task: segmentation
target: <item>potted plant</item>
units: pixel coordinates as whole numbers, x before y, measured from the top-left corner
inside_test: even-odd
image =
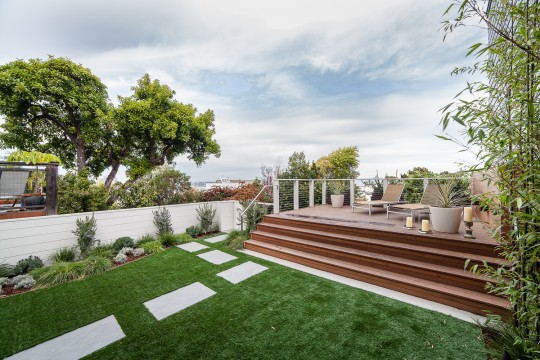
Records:
[[[344,199],[344,194],[343,194],[346,188],[345,181],[335,180],[334,181],[330,181],[328,184],[328,189],[330,190],[331,194],[331,199],[332,207],[340,208],[343,207]]]
[[[435,231],[447,233],[457,233],[460,226],[463,209],[463,205],[467,198],[466,194],[463,189],[460,189],[458,179],[441,182],[435,182],[435,188],[432,199],[430,199],[430,213],[432,228]]]

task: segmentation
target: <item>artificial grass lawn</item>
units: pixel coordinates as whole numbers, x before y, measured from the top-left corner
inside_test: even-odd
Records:
[[[479,328],[459,320],[294,270],[231,250],[221,245],[204,243],[209,246],[236,255],[238,259],[222,265],[213,265],[190,253],[174,248],[163,253],[153,255],[93,277],[47,289],[38,290],[0,300],[0,358],[8,356],[113,314],[125,333],[125,338],[88,356],[89,359],[240,359],[244,358],[275,359],[485,359],[483,344]],[[194,282],[200,282],[218,293],[214,296],[160,321],[156,320],[144,306],[144,302]],[[269,269],[235,286],[215,274],[249,260],[264,265]]]

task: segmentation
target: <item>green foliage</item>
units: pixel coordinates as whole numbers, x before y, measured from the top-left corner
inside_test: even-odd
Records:
[[[153,222],[156,227],[158,236],[161,236],[165,234],[173,232],[172,226],[171,217],[169,210],[164,207],[151,212],[153,213]]]
[[[105,185],[101,183],[96,183],[89,178],[89,173],[86,168],[77,173],[73,172],[68,172],[64,175],[59,177],[58,182],[58,213],[63,214],[107,210],[108,191]]]
[[[201,226],[195,225],[187,228],[186,228],[185,232],[194,238],[196,238],[202,235],[202,231],[200,227]]]
[[[56,156],[52,154],[44,153],[36,151],[30,151],[16,150],[9,154],[7,161],[21,161],[27,164],[49,163],[54,162],[61,164],[61,160]],[[30,192],[41,193],[44,185],[46,184],[45,180],[45,174],[43,171],[39,171],[36,165],[36,170],[32,172],[27,182]]]
[[[153,81],[147,73],[137,82],[137,86],[133,87],[133,95],[129,97],[119,97],[119,106],[110,113],[116,129],[126,144],[130,145],[134,148],[127,154],[124,163],[127,167],[127,173],[133,180],[147,173],[155,166],[171,162],[178,155],[185,154],[198,165],[202,164],[210,155],[220,156],[220,148],[216,141],[212,138],[215,133],[214,124],[214,114],[210,109],[201,114],[197,114],[197,109],[189,104],[182,104],[174,99],[175,92],[169,87],[160,83],[158,79]]]
[[[70,262],[75,260],[75,258],[76,254],[74,249],[70,247],[65,247],[58,249],[52,254],[50,258],[51,258],[52,262]]]
[[[27,258],[19,260],[13,269],[13,273],[16,275],[20,275],[25,274],[32,271],[32,270],[40,268],[44,266],[43,262],[39,257],[35,256],[30,256]]]
[[[179,243],[186,243],[190,242],[194,240],[192,236],[188,233],[186,232],[178,235],[178,239]]]
[[[99,257],[112,258],[114,254],[114,249],[112,245],[100,245],[94,247],[89,251],[88,256],[89,257]]]
[[[151,241],[140,244],[139,245],[140,248],[144,249],[145,253],[150,254],[158,253],[164,251],[164,249],[159,241],[155,240],[157,241]]]
[[[249,240],[250,234],[249,236],[249,231],[244,231],[244,232],[237,230],[232,230],[228,235],[224,242],[225,245],[233,249],[238,250],[242,249],[243,247],[243,242],[247,240]]]
[[[328,181],[327,183],[327,187],[331,193],[335,195],[339,195],[344,194],[347,188],[347,185],[345,181]]]
[[[199,222],[199,226],[203,234],[207,234],[210,230],[213,224],[216,213],[216,209],[213,209],[211,204],[206,203],[196,209],[197,213],[197,219]]]
[[[288,165],[286,169],[279,174],[279,178],[290,179],[314,179],[320,177],[319,170],[313,161],[311,164],[306,160],[304,152],[294,152],[288,159]]]
[[[0,278],[3,278],[9,276],[13,274],[13,268],[15,268],[11,265],[6,263],[0,263]]]
[[[195,190],[191,191],[190,188],[189,176],[167,165],[156,168],[151,172],[133,181],[128,181],[124,184],[115,184],[112,188],[111,192],[116,201],[117,207],[124,208],[146,207],[153,206],[161,206],[181,203],[192,194]]]
[[[142,236],[136,241],[136,245],[137,247],[144,243],[154,241],[156,240],[155,236],[151,234],[146,234]]]
[[[102,273],[108,270],[112,267],[112,263],[110,259],[105,257],[99,256],[89,256],[82,261],[84,269],[84,275],[93,275],[97,274]]]
[[[437,207],[448,208],[458,206],[462,206],[467,204],[468,197],[466,192],[459,186],[459,179],[451,179],[449,180],[434,180],[435,190],[433,194],[433,199],[428,200],[428,203],[432,204]]]
[[[113,249],[118,252],[119,251],[123,248],[128,247],[133,247],[134,245],[134,241],[131,237],[127,236],[123,237],[121,237],[116,239],[113,244]]]
[[[50,266],[33,270],[31,274],[36,280],[37,284],[41,286],[51,286],[68,282],[82,278],[85,274],[85,265],[84,261],[78,261],[76,262],[59,262],[55,263]]]
[[[159,236],[159,241],[163,247],[169,247],[174,246],[180,243],[179,236],[179,235],[168,232],[169,233],[164,233],[160,235]]]
[[[255,230],[256,230],[257,224],[260,223],[268,211],[268,207],[266,205],[262,205],[255,202],[248,209],[245,213],[243,219],[241,218],[240,213],[238,220],[240,224],[243,220],[245,230],[248,234]],[[246,207],[249,205],[250,201],[239,201],[243,208],[241,212],[245,211]]]
[[[359,174],[357,170],[359,163],[358,157],[359,157],[357,146],[350,146],[337,149],[326,156],[321,157],[316,163],[318,169],[325,178],[344,179],[352,179],[357,178]]]
[[[87,215],[84,219],[76,219],[76,230],[72,232],[76,235],[79,248],[80,252],[82,258],[86,257],[94,245],[100,241],[96,239],[97,223],[93,215],[90,219]]]
[[[5,132],[0,134],[0,140],[5,147],[26,150],[35,150],[48,153],[55,153],[66,167],[76,167],[80,170],[87,165],[96,176],[107,168],[97,151],[104,132],[99,120],[108,108],[108,97],[105,85],[87,69],[66,58],[49,57],[47,60],[31,59],[27,61],[19,60],[0,66],[0,114],[4,115],[5,121],[1,126]]]
[[[538,86],[540,82],[540,48],[537,38],[540,28],[537,18],[540,7],[539,2],[519,1],[496,1],[489,8],[489,15],[479,2],[455,0],[447,10],[448,20],[443,23],[447,34],[457,29],[467,29],[462,25],[479,24],[488,27],[491,32],[488,43],[478,43],[470,47],[469,55],[480,59],[474,66],[455,69],[454,74],[479,73],[476,82],[469,82],[453,101],[441,109],[442,115],[441,123],[444,130],[453,122],[460,127],[467,141],[462,148],[476,150],[477,163],[468,170],[481,172],[486,182],[499,190],[484,197],[481,207],[489,206],[492,211],[500,216],[491,230],[500,245],[501,254],[509,261],[501,266],[478,268],[480,272],[496,278],[499,282],[489,290],[509,298],[513,315],[509,342],[513,342],[526,354],[523,358],[538,358],[540,354],[540,261],[540,191],[540,159],[537,152],[540,147],[540,120]],[[451,136],[439,136],[443,139],[461,143]]]

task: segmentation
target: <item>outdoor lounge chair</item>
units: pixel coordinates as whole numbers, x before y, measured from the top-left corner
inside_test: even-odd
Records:
[[[390,206],[388,205],[403,203],[400,199],[404,188],[404,184],[389,184],[384,192],[381,200],[361,201],[362,202],[353,203],[352,208],[354,213],[355,208],[367,208],[370,216],[371,214],[371,209],[373,206],[378,207]]]
[[[415,216],[415,212],[417,212],[419,218],[421,212],[426,212],[433,203],[437,189],[435,184],[428,184],[425,189],[419,203],[399,204],[395,204],[387,206],[387,219],[390,213],[409,214],[413,217],[413,221]]]

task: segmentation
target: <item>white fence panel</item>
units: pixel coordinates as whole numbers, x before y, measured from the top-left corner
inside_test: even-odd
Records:
[[[0,263],[5,262],[12,264],[33,254],[45,260],[49,255],[59,248],[76,245],[76,239],[73,232],[76,228],[76,219],[92,215],[92,213],[71,214],[7,220],[0,221]],[[97,239],[101,240],[101,244],[109,244],[119,237],[124,236],[129,236],[135,239],[147,233],[155,233],[152,211],[155,211],[158,207],[140,208],[103,211],[93,213],[97,222]],[[203,203],[192,203],[166,206],[170,213],[174,232],[183,233],[186,228],[197,224],[197,210]],[[235,201],[220,201],[209,203],[217,210],[215,220],[219,223],[222,230],[230,230],[238,228],[236,221],[237,209],[240,205]]]

